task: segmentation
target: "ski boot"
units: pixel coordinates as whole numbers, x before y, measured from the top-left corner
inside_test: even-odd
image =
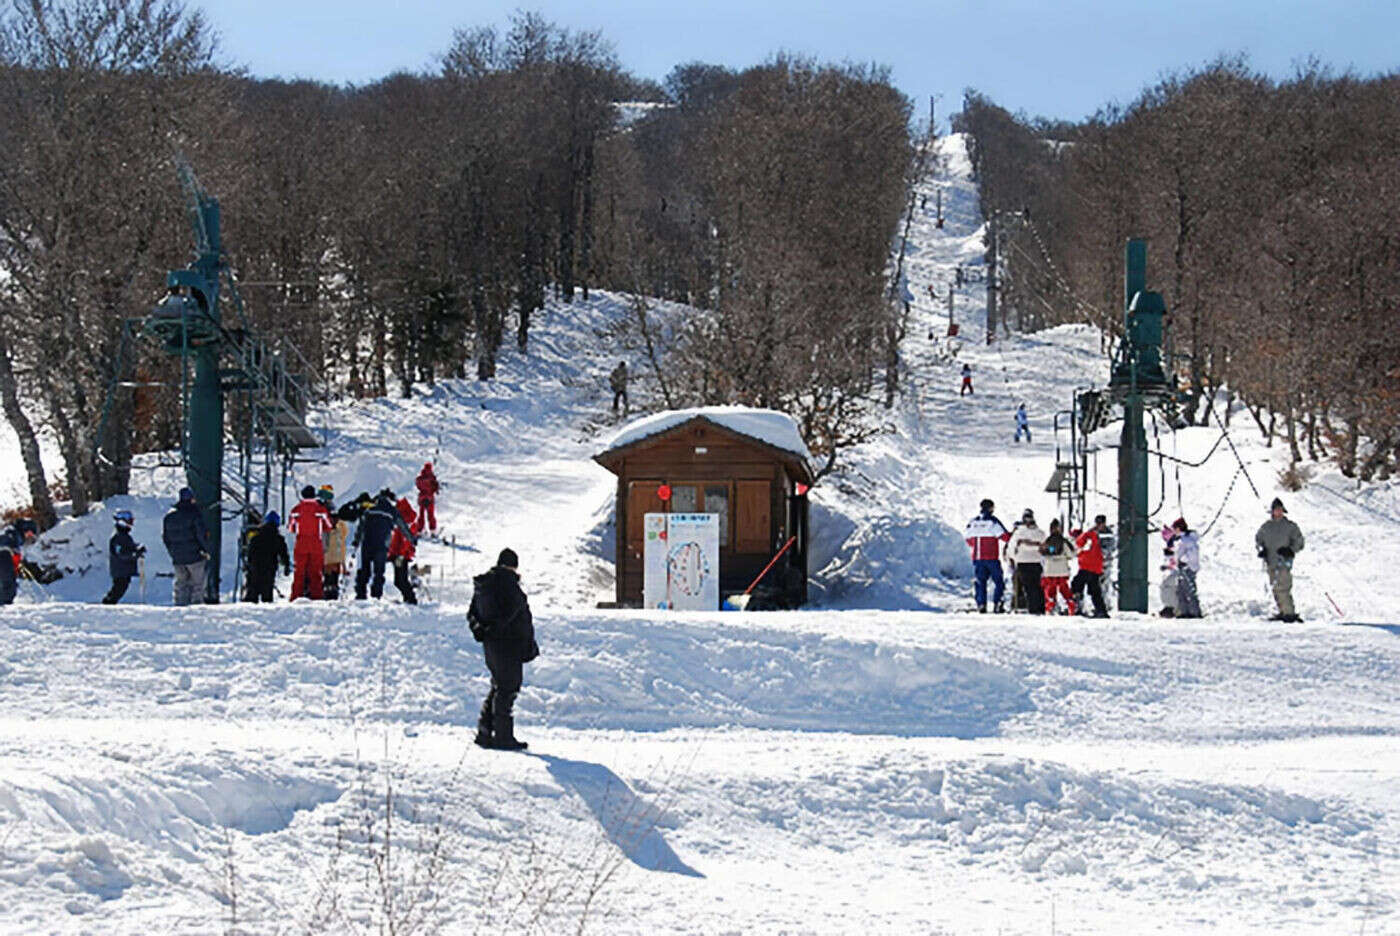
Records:
[[[476,735],[473,741],[478,747],[489,748],[493,747],[492,716],[492,707],[489,697],[483,704],[479,716]]]
[[[993,613],[998,614],[1002,614],[1006,613],[1006,607],[1004,602],[996,602],[994,606]]]

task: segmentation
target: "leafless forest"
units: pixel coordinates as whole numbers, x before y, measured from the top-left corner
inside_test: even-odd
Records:
[[[1121,332],[1123,242],[1132,235],[1149,237],[1149,285],[1167,298],[1178,375],[1191,393],[1186,419],[1202,424],[1225,392],[1244,402],[1264,437],[1288,447],[1295,467],[1330,458],[1349,476],[1384,479],[1400,468],[1400,209],[1400,75],[1361,79],[1309,63],[1290,80],[1275,82],[1230,59],[1165,79],[1126,106],[1107,108],[1081,124],[1055,123],[1014,115],[973,91],[968,93],[958,125],[972,134],[984,211],[999,218],[1006,279],[1002,293],[1015,327],[1031,330],[1062,322],[1087,321]]]
[[[830,66],[781,56],[743,71],[695,63],[678,65],[661,85],[628,74],[601,33],[564,31],[535,14],[519,13],[504,27],[466,27],[443,39],[443,53],[421,70],[356,87],[256,79],[224,61],[204,14],[175,0],[13,0],[0,9],[0,401],[22,444],[36,513],[52,520],[50,483],[35,436],[50,431],[59,443],[67,485],[56,491],[82,513],[90,501],[126,490],[127,473],[94,455],[178,447],[179,409],[172,391],[154,386],[114,397],[115,418],[101,419],[112,382],[169,382],[176,365],[145,344],[121,342],[122,324],[147,312],[163,290],[164,271],[187,264],[193,248],[174,160],[185,157],[223,206],[225,250],[254,323],[267,335],[294,342],[338,394],[407,394],[413,383],[449,376],[491,379],[504,342],[528,349],[531,321],[550,293],[571,301],[598,288],[682,300],[701,310],[661,347],[677,377],[663,388],[668,403],[738,403],[785,407],[801,419],[815,448],[828,454],[862,436],[877,377],[898,336],[887,287],[890,242],[903,209],[912,154],[909,102],[877,67]],[[655,101],[648,118],[622,126],[616,101]]]

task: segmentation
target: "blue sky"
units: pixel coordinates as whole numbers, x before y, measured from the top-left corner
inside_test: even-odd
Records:
[[[1056,3],[1021,0],[870,0],[863,2],[640,2],[519,2],[513,0],[455,3],[412,0],[190,0],[204,9],[221,38],[225,57],[259,76],[303,77],[335,82],[366,83],[399,69],[422,70],[449,44],[454,27],[504,23],[516,8],[534,9],[563,26],[601,30],[614,44],[624,65],[636,74],[660,79],[677,63],[698,60],[740,67],[761,62],[780,49],[836,61],[877,61],[892,67],[894,80],[926,114],[929,94],[941,94],[940,119],[955,109],[965,87],[974,86],[1011,109],[1070,119],[1083,118],[1105,102],[1131,100],[1139,89],[1173,68],[1201,63],[1222,54],[1246,53],[1254,67],[1283,77],[1310,54],[1336,67],[1369,74],[1400,69],[1400,0],[1186,0],[1134,3],[1129,0],[1064,0]]]

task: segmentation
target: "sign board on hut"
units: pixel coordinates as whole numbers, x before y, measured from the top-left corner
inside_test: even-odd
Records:
[[[716,610],[720,600],[719,581],[719,515],[711,513],[647,513],[644,518],[645,535],[643,596],[645,608],[680,610]]]

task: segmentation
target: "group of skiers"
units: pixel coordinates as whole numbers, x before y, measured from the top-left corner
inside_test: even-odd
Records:
[[[418,603],[411,568],[420,535],[437,535],[436,502],[441,485],[428,462],[415,480],[418,508],[386,487],[374,496],[364,491],[337,508],[332,485],[303,487],[299,503],[289,511],[286,526],[294,544],[290,552],[282,532],[282,519],[276,511],[250,516],[240,541],[246,576],[244,601],[273,602],[277,571],[292,576],[289,599],[339,599],[342,577],[350,571],[349,548],[359,549],[360,562],[355,581],[355,598],[382,598],[387,566],[393,565],[393,581],[407,604]],[[207,563],[210,557],[208,528],[192,488],[181,488],[177,502],[162,520],[162,540],[170,556],[174,572],[173,603],[180,607],[205,601]],[[113,585],[101,601],[114,605],[124,596],[147,550],[132,539],[133,516],[129,510],[118,510],[113,515],[115,530],[109,542],[109,571]],[[6,574],[0,568],[0,603],[5,603]],[[5,536],[0,536],[0,553],[7,549]],[[9,576],[12,601],[14,578]],[[18,556],[18,545],[9,551]]]
[[[1093,526],[1086,530],[1072,530],[1066,536],[1058,519],[1051,521],[1048,534],[1037,525],[1034,513],[1029,507],[1011,530],[995,516],[993,500],[983,499],[979,514],[967,525],[965,536],[974,564],[974,594],[979,613],[988,612],[988,582],[994,587],[991,597],[993,613],[1006,613],[1003,561],[1011,567],[1013,606],[1037,615],[1055,611],[1061,598],[1067,614],[1088,614],[1083,595],[1087,591],[1093,606],[1093,617],[1108,617],[1102,586],[1105,572],[1114,550],[1114,538],[1104,515],[1097,516]],[[1077,562],[1078,568],[1071,579],[1071,562]]]
[[[334,487],[328,484],[317,488],[308,485],[301,490],[301,500],[289,512],[286,527],[294,538],[290,554],[280,529],[281,517],[272,511],[246,530],[243,543],[247,574],[246,601],[272,602],[278,568],[292,576],[289,599],[336,600],[341,596],[341,580],[351,569],[351,550],[358,550],[359,560],[354,582],[355,599],[382,598],[388,565],[393,567],[393,582],[407,605],[418,602],[411,566],[420,536],[437,534],[436,501],[441,486],[429,461],[416,478],[418,508],[388,487],[373,496],[365,490],[336,508]]]
[[[1039,529],[1032,509],[1025,510],[1020,521],[1010,530],[995,516],[993,500],[983,499],[979,514],[966,526],[965,539],[972,553],[974,569],[974,596],[979,613],[988,612],[988,584],[993,585],[992,611],[1006,613],[1003,561],[1011,568],[1013,605],[1035,615],[1054,613],[1063,598],[1065,614],[1089,614],[1083,599],[1087,590],[1095,617],[1108,617],[1103,586],[1108,581],[1117,540],[1104,515],[1095,516],[1092,528],[1064,533],[1059,519],[1051,520],[1048,533]],[[1160,592],[1162,617],[1202,618],[1197,577],[1201,565],[1200,537],[1182,517],[1160,530],[1164,545]],[[1257,556],[1263,560],[1278,610],[1271,620],[1300,623],[1291,595],[1293,558],[1305,547],[1300,528],[1288,518],[1282,500],[1275,498],[1270,507],[1270,517],[1256,533]],[[1071,579],[1071,563],[1078,566]]]

